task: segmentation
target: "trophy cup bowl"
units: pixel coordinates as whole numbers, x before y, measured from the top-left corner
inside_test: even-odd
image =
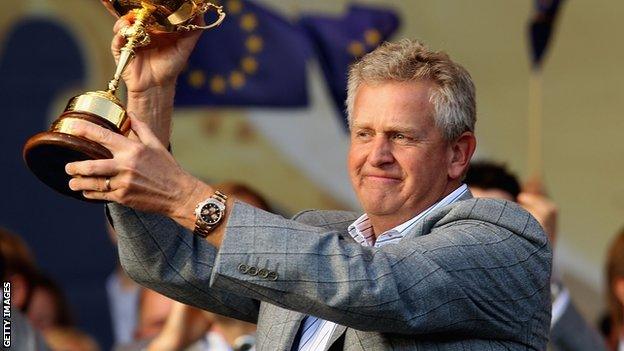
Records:
[[[93,159],[104,159],[113,157],[110,151],[101,145],[79,136],[73,135],[70,126],[71,121],[77,119],[89,121],[126,137],[130,130],[130,121],[121,101],[115,96],[122,73],[135,54],[135,49],[149,44],[150,40],[149,32],[172,32],[209,29],[218,26],[226,16],[221,7],[204,0],[102,0],[105,7],[118,18],[130,13],[134,13],[134,23],[122,32],[128,41],[121,50],[114,78],[109,82],[107,90],[88,92],[71,98],[65,109],[53,123],[49,130],[32,136],[26,143],[23,149],[23,157],[29,169],[44,183],[60,193],[88,202],[102,202],[84,198],[81,192],[71,190],[68,184],[71,177],[65,173],[65,164],[72,162]],[[202,26],[192,24],[193,19],[213,9],[219,17],[210,24]]]

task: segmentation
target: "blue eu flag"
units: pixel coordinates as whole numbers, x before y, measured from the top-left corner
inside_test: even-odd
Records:
[[[374,49],[396,31],[399,25],[398,15],[393,10],[357,5],[351,5],[346,15],[342,17],[333,17],[325,15],[312,15],[302,16],[300,23],[313,42],[334,101],[342,116],[345,117],[344,104],[346,97],[348,68],[350,64]],[[343,122],[346,128],[346,117]]]
[[[203,34],[190,58],[186,69],[179,79],[175,104],[179,106],[252,106],[291,107],[306,106],[308,101],[305,66],[310,50],[306,37],[300,29],[255,2],[242,0],[231,0],[224,3],[227,16],[222,25]]]

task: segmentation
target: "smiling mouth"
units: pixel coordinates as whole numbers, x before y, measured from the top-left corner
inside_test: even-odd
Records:
[[[368,179],[376,181],[391,182],[396,182],[400,181],[400,179],[396,177],[380,175],[364,175],[363,177],[364,179]]]

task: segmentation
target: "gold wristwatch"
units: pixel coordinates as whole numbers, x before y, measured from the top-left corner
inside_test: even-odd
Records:
[[[209,198],[199,203],[195,209],[195,228],[193,233],[203,238],[207,237],[220,223],[225,215],[227,196],[217,190],[210,198]]]

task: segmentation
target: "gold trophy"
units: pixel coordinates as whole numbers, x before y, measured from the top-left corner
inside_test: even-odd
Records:
[[[116,95],[122,73],[135,55],[135,49],[148,45],[150,41],[150,32],[170,33],[179,31],[202,30],[218,26],[226,18],[222,8],[205,0],[101,0],[108,10],[118,17],[134,12],[135,21],[131,26],[123,29],[122,34],[128,41],[121,50],[115,74],[105,91],[87,92],[70,99],[64,111],[53,123],[49,130],[32,136],[26,143],[23,150],[23,157],[30,170],[44,183],[61,193],[85,201],[100,202],[84,198],[81,192],[72,191],[68,185],[70,178],[64,170],[66,164],[75,161],[112,158],[111,152],[100,144],[72,134],[68,127],[68,122],[77,119],[86,120],[120,134],[127,136],[130,130],[130,122],[122,104]],[[216,21],[204,26],[192,24],[195,17],[202,16],[209,11],[216,12]]]

